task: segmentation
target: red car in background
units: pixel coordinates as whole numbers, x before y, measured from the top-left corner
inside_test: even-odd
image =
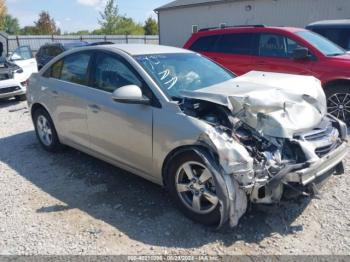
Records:
[[[266,27],[262,25],[244,26],[227,27],[222,29],[212,28],[202,29],[198,33],[194,33],[185,45],[184,48],[198,52],[210,58],[236,74],[241,75],[253,70],[306,75],[311,75],[321,80],[328,100],[328,108],[330,113],[350,124],[350,55],[345,50],[321,36],[305,29],[284,27]]]

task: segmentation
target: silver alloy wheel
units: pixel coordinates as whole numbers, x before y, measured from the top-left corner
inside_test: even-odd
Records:
[[[215,209],[219,201],[215,189],[215,184],[211,172],[202,164],[198,162],[192,161],[183,164],[178,170],[176,174],[176,186],[177,192],[182,202],[191,210],[196,213],[201,214],[205,214],[209,213]]]
[[[49,146],[52,144],[52,131],[51,126],[49,122],[45,116],[41,115],[39,115],[37,119],[37,128],[39,137],[41,141],[44,145]]]
[[[328,98],[328,112],[338,118],[344,121],[348,120],[350,117],[350,94],[348,93],[338,93],[334,94]]]

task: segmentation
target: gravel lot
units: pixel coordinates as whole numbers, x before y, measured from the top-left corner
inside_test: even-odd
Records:
[[[344,176],[332,176],[321,190],[320,199],[304,197],[284,202],[277,208],[271,208],[263,211],[254,207],[246,214],[237,228],[233,229],[225,228],[218,232],[194,223],[183,216],[169,199],[168,194],[160,187],[119,169],[72,149],[68,149],[58,154],[49,154],[42,149],[36,140],[26,103],[0,100],[0,254],[126,254],[130,255],[141,254],[169,254],[192,255],[209,254],[213,255],[240,254],[350,254],[350,178],[348,167]],[[350,167],[350,156],[346,160],[346,166]]]

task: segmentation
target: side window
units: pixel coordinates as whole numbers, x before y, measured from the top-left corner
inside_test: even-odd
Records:
[[[41,52],[40,50],[40,55],[42,55],[47,56],[48,54],[48,47],[42,47]]]
[[[285,37],[281,36],[282,35],[270,34],[261,34],[260,38],[259,47],[259,55],[261,56],[274,57],[280,57],[284,58],[287,57],[287,49],[285,41]]]
[[[48,48],[48,54],[50,57],[54,57],[62,53],[61,47],[60,49],[58,46],[52,46]]]
[[[222,35],[217,45],[217,51],[221,53],[235,54],[246,55],[251,55],[253,54],[255,49],[254,47],[254,43],[255,35],[250,33],[242,33],[240,34],[228,34]]]
[[[97,56],[95,64],[94,82],[93,86],[101,90],[109,92],[113,92],[117,89],[123,86],[130,85],[136,85],[142,88],[142,83],[134,73],[130,67],[122,60],[115,56],[107,54],[102,53]]]
[[[52,66],[51,71],[51,77],[54,78],[59,79],[61,77],[61,73],[63,65],[63,60],[61,60],[57,62]]]
[[[294,50],[298,48],[302,48],[304,46],[302,46],[293,40],[289,38],[286,39],[287,49],[287,55],[290,59],[292,57]]]
[[[342,43],[340,45],[347,50],[350,50],[350,29],[345,29],[343,33],[344,39]]]
[[[87,76],[89,61],[90,63],[91,54],[89,53],[75,53],[77,54],[69,55],[70,56],[64,58],[63,60],[63,64],[61,72],[59,79],[70,82],[83,85],[87,85],[88,83],[88,74]],[[52,75],[54,72],[54,70],[52,70]],[[57,67],[58,69],[58,64]]]
[[[60,60],[54,64],[44,72],[43,76],[49,78],[54,78],[59,79],[61,75],[61,72],[63,64],[63,60]]]
[[[202,37],[196,40],[189,49],[196,52],[213,52],[214,50],[215,45],[219,37],[218,35],[214,35],[212,36],[208,36]]]

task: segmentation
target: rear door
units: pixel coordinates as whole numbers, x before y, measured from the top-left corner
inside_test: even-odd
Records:
[[[200,53],[212,59],[237,75],[241,75],[250,71],[254,68],[253,56],[256,52],[256,35],[252,33],[225,33],[227,34],[217,35],[204,36],[195,41],[190,48],[192,50]]]
[[[24,73],[28,75],[28,77],[33,73],[37,73],[38,69],[36,60],[33,55],[31,48],[28,46],[19,46],[9,58],[10,61],[12,61],[23,69]]]
[[[261,33],[259,37],[258,52],[258,56],[255,61],[256,61],[256,69],[262,71],[294,74],[307,75],[313,75],[312,68],[315,59],[310,53],[310,59],[301,60],[297,60],[293,59],[293,53],[296,48],[303,47],[302,45],[291,39],[282,35],[273,33]]]
[[[244,74],[254,69],[254,62],[253,58],[256,51],[255,44],[256,34],[252,33],[229,33],[221,36],[216,45],[215,50],[215,61],[221,64],[228,69],[238,75]]]
[[[46,96],[45,100],[50,108],[50,112],[53,112],[54,121],[60,138],[69,143],[82,147],[89,148],[89,135],[87,125],[87,117],[88,85],[88,74],[89,66],[93,52],[88,51],[84,51],[69,55],[58,61],[45,72],[41,85],[41,90]]]

